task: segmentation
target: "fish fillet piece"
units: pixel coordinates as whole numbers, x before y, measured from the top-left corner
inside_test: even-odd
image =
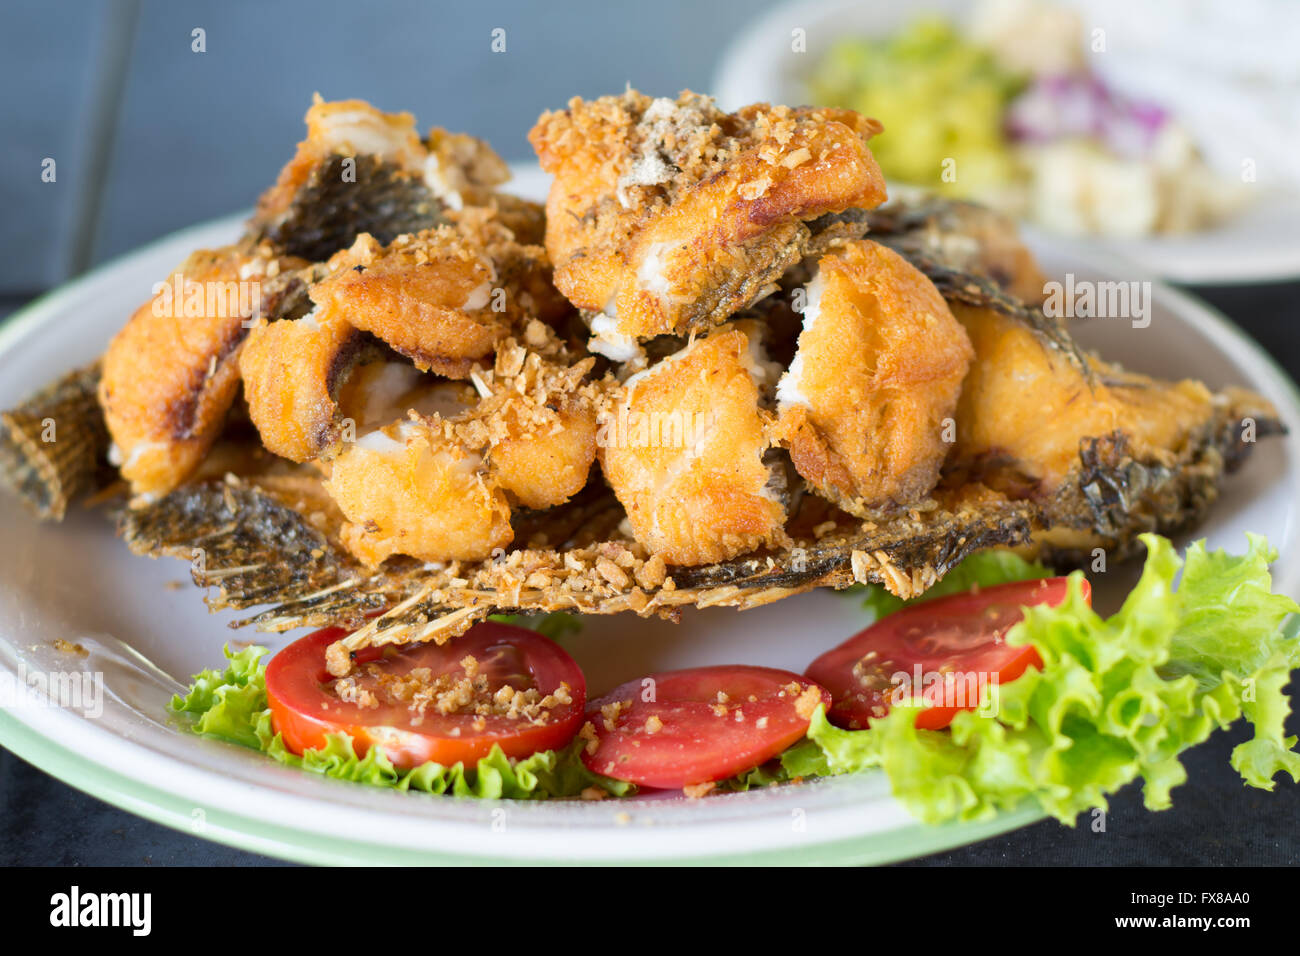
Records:
[[[553,320],[569,311],[569,306],[549,285],[549,265],[541,247],[519,245],[505,226],[476,220],[462,228],[444,227],[399,237],[386,247],[369,235],[361,235],[350,248],[330,259],[328,277],[311,287],[310,295],[324,316],[339,316],[355,328],[370,332],[422,368],[453,378],[467,378],[474,363],[484,359],[514,328],[532,317]]]
[[[341,536],[344,546],[370,567],[395,553],[428,561],[481,560],[514,540],[510,522],[513,507],[545,508],[565,502],[585,486],[596,455],[596,417],[603,386],[584,380],[595,359],[560,367],[508,339],[492,367],[474,373],[479,400],[452,414],[414,412],[411,418],[363,434],[331,463],[326,486],[350,522]]]
[[[1016,319],[995,310],[952,303],[953,311],[970,335],[977,356],[964,383],[957,411],[957,440],[948,463],[945,481],[979,481],[1016,500],[1032,501],[1038,506],[1040,531],[1034,548],[1052,560],[1074,564],[1100,545],[1114,560],[1131,553],[1141,532],[1175,533],[1196,523],[1216,498],[1224,473],[1237,467],[1252,448],[1255,438],[1284,431],[1270,402],[1246,390],[1232,387],[1216,394],[1196,380],[1162,381],[1089,357],[1090,376]]]
[[[407,421],[372,432],[350,445],[333,461],[325,487],[349,521],[342,531],[342,543],[368,566],[377,566],[393,554],[405,554],[427,561],[482,559],[511,542],[510,511],[504,492],[486,480],[482,458],[423,423]]]
[[[493,202],[495,187],[509,179],[509,168],[483,141],[434,127],[425,141],[416,134],[414,117],[408,113],[385,113],[360,100],[325,102],[318,95],[306,115],[307,135],[274,184],[261,198],[248,230],[255,239],[266,239],[285,251],[315,261],[323,260],[367,232],[383,242],[446,222],[445,211]]]
[[[252,330],[238,360],[250,417],[269,451],[296,462],[333,458],[338,453],[343,439],[345,417],[338,404],[338,392],[365,350],[367,337],[337,313],[323,314],[318,310],[297,321],[262,322]]]
[[[537,510],[565,503],[585,486],[597,454],[598,412],[604,397],[605,385],[585,380],[596,360],[589,358],[567,367],[551,362],[511,340],[499,352],[491,374],[480,377],[475,386],[487,393],[475,408],[452,421],[453,430],[467,446],[483,449],[492,479],[507,493],[512,503]]]
[[[217,437],[239,389],[238,354],[256,312],[265,307],[260,295],[262,283],[306,264],[297,259],[278,257],[264,247],[232,246],[192,253],[157,289],[154,298],[139,308],[113,339],[103,357],[99,399],[114,446],[113,457],[135,494],[159,496],[176,487],[194,470]]]
[[[863,517],[920,502],[935,485],[953,436],[944,442],[945,422],[951,431],[958,394],[974,353],[966,333],[931,282],[898,254],[869,240],[857,240],[820,259],[817,274],[805,289],[804,326],[793,362],[777,387],[778,421],[774,432],[790,453],[795,469],[815,490],[845,510]]]
[[[997,312],[954,303],[952,311],[968,332],[977,356],[962,387],[957,413],[957,441],[953,449],[953,463],[978,463],[982,473],[1002,486],[1031,486],[1036,493],[1053,494],[1078,464],[1081,441],[1123,431],[1135,453],[1146,458],[1177,453],[1197,426],[1209,418],[1214,408],[1213,394],[1198,381],[1163,382],[1124,370],[1097,359],[1089,360],[1097,379],[1090,383],[1081,371],[1043,344],[1021,324]]]
[[[770,445],[767,432],[770,416],[760,408],[760,385],[765,370],[755,361],[749,336],[734,326],[695,340],[682,350],[627,380],[603,422],[599,456],[606,479],[626,509],[631,527],[638,542],[671,565],[697,565],[722,561],[762,546],[780,546],[788,541],[782,529],[786,512],[764,457]]]
[[[544,169],[555,176],[547,204],[546,248],[555,264],[555,283],[574,305],[593,314],[593,349],[623,361],[636,338],[706,330],[770,292],[782,274],[825,241],[863,234],[861,218],[837,218],[837,214],[874,207],[885,200],[885,183],[866,142],[881,126],[853,111],[752,105],[732,114],[719,110],[710,98],[685,91],[675,99],[654,99],[631,90],[591,101],[572,99],[566,110],[544,113],[529,136]]]

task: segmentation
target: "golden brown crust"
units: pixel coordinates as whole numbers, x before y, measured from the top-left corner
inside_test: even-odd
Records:
[[[412,421],[388,433],[393,447],[376,449],[363,440],[346,448],[333,462],[325,486],[349,520],[342,532],[342,543],[365,564],[375,567],[393,554],[406,554],[425,561],[480,560],[511,543],[510,510],[503,492],[484,479],[481,457],[444,438],[438,430]]]
[[[630,90],[622,96],[570,102],[567,110],[543,114],[529,136],[544,169],[556,175],[547,204],[547,249],[556,266],[555,285],[580,309],[616,315],[619,334],[640,337],[704,328],[721,322],[759,297],[803,255],[812,234],[806,222],[852,208],[872,208],[885,200],[884,181],[865,142],[880,126],[852,111],[799,109],[758,104],[729,115],[717,109],[709,98],[686,92],[674,100],[655,100]]]
[[[672,565],[698,565],[722,561],[759,547],[786,543],[784,506],[770,485],[773,476],[763,457],[768,447],[767,416],[760,408],[748,336],[738,328],[729,328],[695,341],[681,351],[628,381],[602,422],[600,458],[605,477],[626,509],[636,540]]]
[[[386,248],[369,235],[361,235],[351,248],[331,257],[328,277],[311,287],[310,296],[325,316],[339,315],[356,328],[370,332],[413,361],[417,367],[454,378],[467,378],[475,363],[486,358],[514,327],[535,316],[552,321],[568,308],[548,284],[549,267],[542,249],[515,243],[512,233],[493,220],[489,210],[475,216],[466,215],[455,227],[442,227],[398,238]]]
[[[968,331],[977,356],[965,381],[957,411],[957,441],[952,453],[952,464],[1014,494],[1051,495],[1078,467],[1082,441],[1122,432],[1136,457],[1145,460],[1174,459],[1201,425],[1214,417],[1214,396],[1198,381],[1166,382],[1124,371],[1117,366],[1094,359],[1090,363],[1095,374],[1093,382],[1063,356],[1044,346],[1031,330],[996,311],[955,304],[952,310]]]
[[[794,364],[781,382],[777,435],[789,451],[797,472],[816,490],[849,512],[864,515],[918,503],[934,486],[956,431],[952,420],[962,382],[974,353],[966,334],[930,281],[891,249],[861,239],[820,260],[818,278],[808,287],[808,309]]]
[[[194,470],[217,437],[239,388],[238,356],[251,317],[256,309],[261,280],[302,264],[295,260],[277,259],[264,250],[247,251],[233,246],[194,253],[159,286],[154,298],[138,309],[110,344],[104,355],[99,398],[124,476],[137,494],[160,495],[174,488]]]
[[[492,369],[476,369],[473,378],[482,400],[458,415],[412,414],[410,419],[363,435],[330,464],[327,487],[351,522],[340,537],[345,548],[371,567],[396,553],[428,561],[480,560],[512,542],[511,520],[512,504],[541,509],[563,503],[585,486],[595,455],[596,412],[601,386],[584,380],[594,360],[568,367],[556,366],[508,339],[499,351]]]
[[[267,450],[298,463],[335,456],[342,440],[342,414],[338,402],[339,390],[363,350],[365,336],[337,314],[312,315],[296,321],[263,322],[252,330],[238,361],[250,416]]]

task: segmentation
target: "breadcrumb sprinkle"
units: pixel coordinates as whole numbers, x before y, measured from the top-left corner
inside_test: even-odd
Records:
[[[474,725],[478,731],[486,727],[485,718],[490,717],[521,721],[536,725],[546,724],[555,710],[573,703],[571,688],[563,681],[553,692],[544,694],[535,687],[519,688],[505,683],[493,690],[487,675],[482,673],[479,661],[470,654],[459,660],[459,669],[435,675],[429,667],[419,667],[402,674],[390,674],[378,662],[365,665],[358,674],[334,681],[334,691],[341,701],[369,709],[395,705],[404,706],[412,715],[412,723],[418,726],[429,712],[441,715],[472,715],[477,718]]]

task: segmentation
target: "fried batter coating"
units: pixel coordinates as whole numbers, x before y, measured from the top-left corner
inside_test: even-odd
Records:
[[[584,380],[595,361],[591,358],[569,368],[555,365],[509,340],[503,345],[492,369],[475,371],[474,382],[481,399],[461,410],[444,401],[441,412],[426,405],[410,420],[364,434],[332,463],[328,487],[350,522],[342,540],[366,564],[376,565],[394,553],[430,560],[479,560],[512,542],[511,507],[545,508],[562,503],[584,487],[596,455],[596,415],[602,392],[600,385]]]
[[[1124,433],[1135,458],[1158,461],[1184,449],[1195,430],[1214,417],[1214,398],[1204,385],[1195,381],[1164,382],[1124,370],[1095,358],[1090,360],[1096,379],[1091,382],[1061,354],[1046,347],[1026,326],[994,311],[954,303],[952,311],[968,332],[977,356],[964,383],[956,412],[957,438],[950,464],[1015,497],[1051,495],[1078,469],[1082,440]]]
[[[599,385],[583,382],[595,361],[590,358],[566,369],[544,362],[539,355],[512,344],[500,350],[494,371],[495,381],[482,383],[491,393],[465,419],[459,430],[467,443],[481,445],[480,426],[486,433],[487,458],[492,477],[518,505],[539,509],[564,503],[585,486],[597,453],[597,414],[604,392]]]
[[[574,305],[595,315],[593,349],[625,361],[630,339],[708,329],[769,292],[782,273],[817,248],[819,225],[828,236],[861,235],[864,227],[851,221],[832,221],[834,213],[875,207],[885,200],[885,183],[866,142],[881,126],[849,110],[750,106],[730,115],[718,109],[710,98],[684,91],[677,99],[656,99],[632,91],[591,101],[574,98],[564,111],[544,113],[529,136],[544,169],[555,175],[547,205],[546,248],[556,266],[555,283]]]
[[[864,516],[919,502],[934,487],[950,444],[943,440],[944,423],[951,420],[973,353],[968,337],[930,281],[896,252],[868,240],[857,240],[820,259],[818,275],[805,288],[804,326],[793,363],[779,384],[777,436],[789,450],[795,469],[814,489],[845,510]]]
[[[751,350],[751,340],[742,329],[733,327],[696,340],[681,351],[629,379],[602,424],[599,456],[606,479],[624,506],[637,541],[672,565],[695,565],[719,562],[759,547],[785,544],[785,509],[764,456],[770,444],[767,434],[769,416],[760,409],[760,382],[766,373]]]
[[[511,542],[510,509],[503,491],[486,478],[481,457],[442,436],[440,430],[423,423],[405,422],[363,436],[334,460],[325,486],[350,522],[342,531],[343,544],[367,565],[376,566],[392,554],[405,554],[427,561],[480,560]]]
[[[318,309],[298,321],[262,322],[251,331],[238,363],[250,416],[266,448],[277,455],[298,462],[333,458],[339,451],[343,436],[343,417],[338,404],[339,390],[363,352],[366,336],[337,314],[323,314]]]
[[[355,328],[370,332],[421,367],[452,378],[467,378],[474,364],[488,356],[516,325],[533,316],[552,321],[569,308],[548,283],[549,267],[541,247],[519,245],[509,230],[485,216],[467,220],[457,227],[442,227],[395,239],[387,248],[368,235],[360,235],[352,247],[331,257],[329,276],[312,287],[309,294],[325,316],[341,316]]]
[[[233,246],[195,252],[156,288],[155,297],[137,310],[112,341],[104,355],[99,397],[121,472],[136,495],[159,496],[178,486],[197,466],[218,435],[239,389],[238,352],[246,337],[248,320],[258,308],[261,281],[305,264],[297,260],[277,258],[264,249],[248,250]]]

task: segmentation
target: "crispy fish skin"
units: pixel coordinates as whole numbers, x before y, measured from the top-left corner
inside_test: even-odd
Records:
[[[949,269],[985,277],[1013,296],[1028,304],[1041,304],[1045,297],[1046,278],[1032,253],[1021,239],[1013,220],[982,205],[932,196],[917,199],[895,200],[867,213],[870,236],[901,252],[923,255]]]
[[[543,114],[529,136],[544,169],[556,175],[547,204],[547,250],[556,266],[555,284],[577,308],[606,315],[617,336],[642,337],[699,330],[720,323],[770,290],[782,273],[802,258],[813,236],[808,222],[853,208],[872,208],[885,200],[884,181],[865,141],[880,129],[879,124],[846,110],[793,109],[757,104],[727,115],[706,98],[686,91],[675,100],[650,98],[631,90],[620,96],[570,101],[567,110]]]
[[[387,244],[399,235],[430,228],[447,221],[446,211],[493,202],[496,187],[510,178],[508,166],[481,140],[435,127],[423,142],[416,133],[414,117],[408,113],[385,113],[360,100],[325,102],[317,96],[305,117],[308,134],[271,188],[261,197],[247,233],[256,240],[267,240],[283,251],[315,261],[323,260],[367,232]]]
[[[317,95],[304,117],[307,128],[307,138],[298,144],[295,155],[281,171],[276,182],[259,200],[256,219],[265,222],[274,222],[288,211],[318,164],[332,156],[372,156],[391,163],[402,172],[412,176],[421,174],[427,151],[415,130],[415,120],[411,113],[385,113],[358,99],[326,102]]]
[[[772,474],[763,457],[770,444],[767,432],[769,417],[760,407],[760,395],[749,336],[734,326],[694,341],[683,350],[629,379],[607,416],[599,456],[606,479],[627,510],[628,519],[638,541],[672,565],[696,565],[720,562],[760,547],[786,544],[784,504],[771,488]]]
[[[804,325],[793,364],[778,385],[778,419],[774,432],[789,451],[796,470],[814,489],[845,510],[863,517],[919,502],[934,488],[950,445],[943,440],[944,427],[955,411],[958,395],[974,354],[966,333],[930,281],[895,252],[868,240],[857,240],[820,259],[818,276],[807,286]]]
[[[257,283],[304,264],[298,260],[277,258],[262,247],[251,252],[242,246],[195,252],[166,280],[152,300],[139,308],[114,338],[103,356],[99,395],[107,426],[121,461],[120,470],[135,494],[160,495],[176,488],[197,466],[219,433],[239,388],[238,355],[257,305],[239,283]],[[183,302],[173,292],[179,286],[182,290]],[[197,301],[189,293],[198,289]]]
[[[1120,430],[1080,442],[1078,466],[1042,507],[1042,531],[1035,535],[1030,551],[1055,567],[1085,567],[1096,559],[1096,548],[1102,548],[1112,561],[1125,560],[1141,551],[1138,536],[1146,531],[1169,535],[1188,531],[1202,521],[1217,498],[1225,475],[1238,469],[1259,437],[1287,433],[1270,403],[1246,389],[1230,388],[1214,395],[1211,413],[1191,430],[1178,450],[1136,453],[1126,433]]]

